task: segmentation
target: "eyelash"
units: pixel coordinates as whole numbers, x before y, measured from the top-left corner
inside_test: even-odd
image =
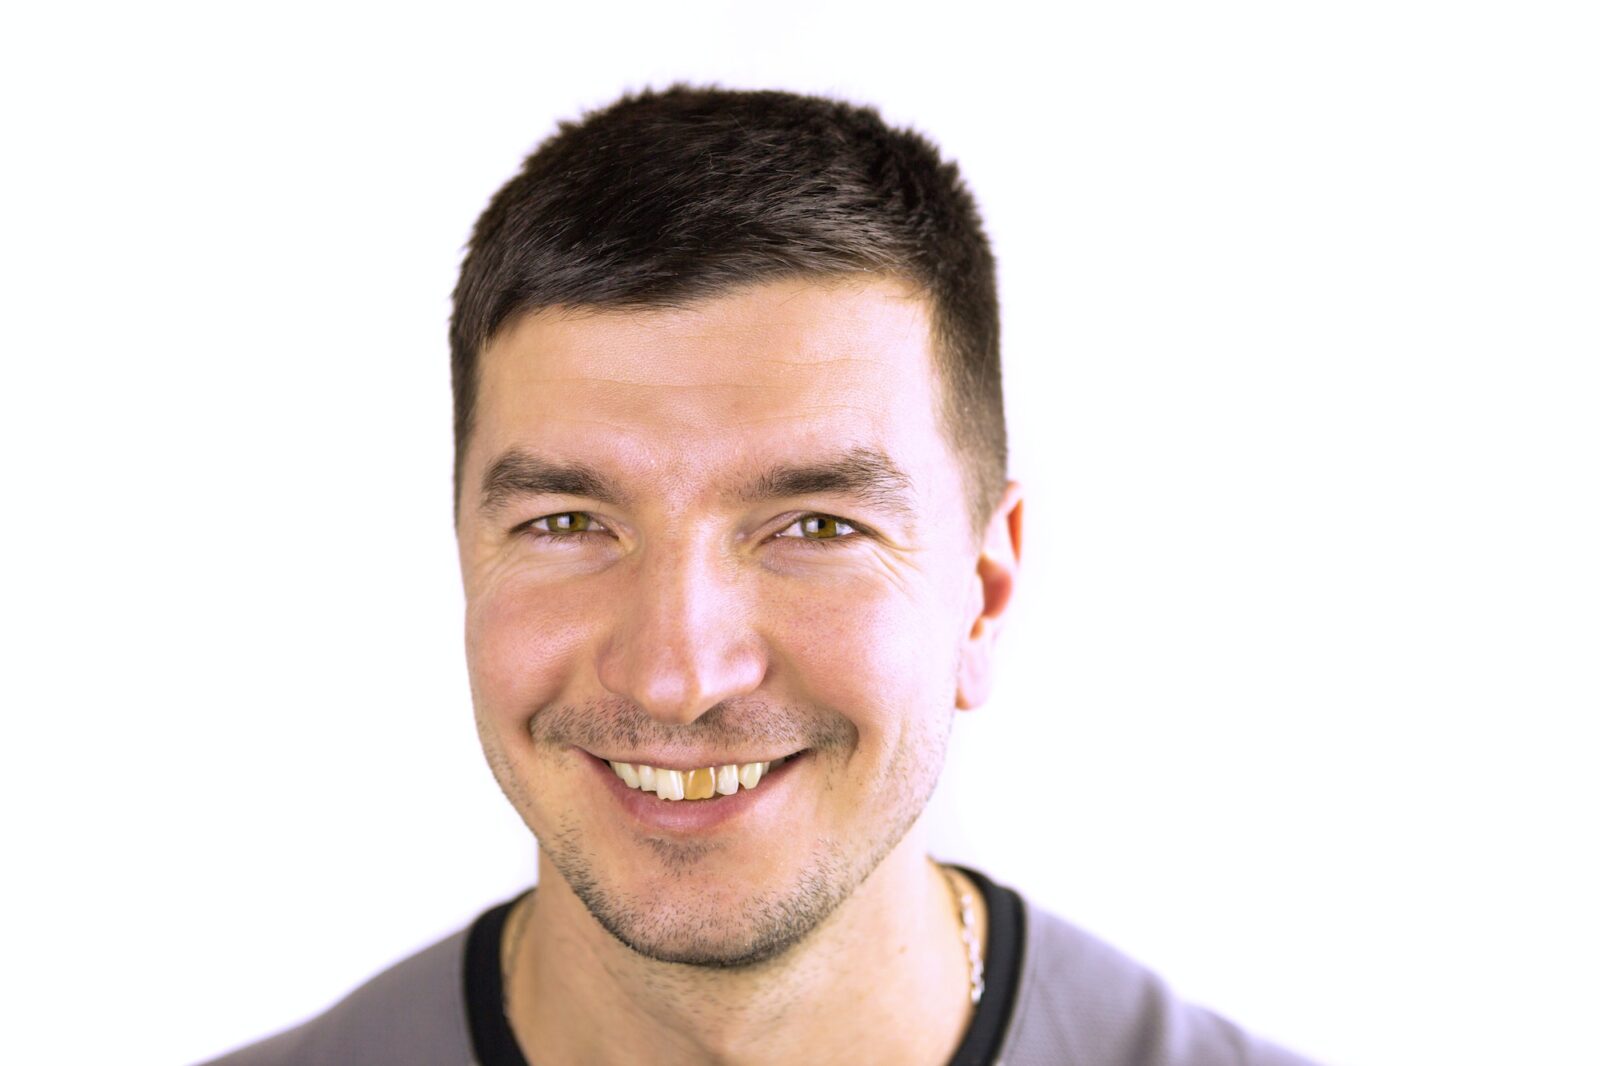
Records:
[[[870,531],[855,521],[819,512],[807,512],[773,535],[777,539],[792,540],[808,548],[824,548],[865,535]],[[589,512],[573,511],[547,514],[520,524],[512,530],[514,535],[530,535],[536,538],[562,540],[583,538],[594,535],[609,535],[610,531]],[[835,523],[840,531],[835,537],[819,538],[806,537],[803,533],[785,536],[786,532],[814,518]],[[536,524],[569,515],[580,516],[594,528],[560,531],[538,528]]]

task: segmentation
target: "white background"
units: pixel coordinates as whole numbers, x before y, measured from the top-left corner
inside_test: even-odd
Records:
[[[1378,1064],[1599,1062],[1593,721],[1600,699],[1598,47],[1590,4],[1374,2],[1066,5],[1049,12],[850,3],[502,6],[59,4],[8,17],[0,57],[4,105],[0,401],[4,887],[5,1062],[185,1063],[293,1021],[527,882],[533,849],[483,766],[470,723],[452,535],[446,317],[461,245],[486,198],[557,121],[634,88],[682,79],[836,92],[929,132],[961,163],[983,206],[1001,263],[1015,471],[1030,487],[1024,583],[992,705],[964,719],[935,811],[943,856],[974,862],[1150,963],[1188,995],[1328,1061]]]

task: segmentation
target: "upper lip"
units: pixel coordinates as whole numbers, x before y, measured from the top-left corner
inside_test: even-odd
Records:
[[[664,752],[646,755],[613,755],[599,754],[582,749],[595,758],[608,762],[622,762],[637,765],[646,765],[659,769],[675,769],[685,771],[730,765],[742,765],[750,763],[771,762],[801,753],[797,751],[754,757],[742,755],[672,752]]]

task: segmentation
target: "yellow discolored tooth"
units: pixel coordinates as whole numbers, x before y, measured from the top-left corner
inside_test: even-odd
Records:
[[[759,782],[764,771],[764,764],[757,762],[743,764],[738,767],[738,777],[742,786],[747,789],[753,789]]]
[[[733,794],[739,789],[738,769],[737,765],[730,764],[716,768],[715,781],[716,792],[725,796]]]
[[[685,774],[684,797],[689,800],[708,799],[715,793],[715,784],[714,773],[711,768],[690,770]]]

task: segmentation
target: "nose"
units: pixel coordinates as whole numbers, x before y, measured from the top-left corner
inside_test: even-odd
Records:
[[[765,650],[752,622],[753,603],[744,590],[737,563],[723,558],[710,546],[656,544],[644,550],[634,562],[634,570],[610,635],[601,648],[597,665],[600,683],[610,692],[628,698],[654,718],[666,724],[687,724],[723,700],[755,691],[764,678],[767,667]]]

